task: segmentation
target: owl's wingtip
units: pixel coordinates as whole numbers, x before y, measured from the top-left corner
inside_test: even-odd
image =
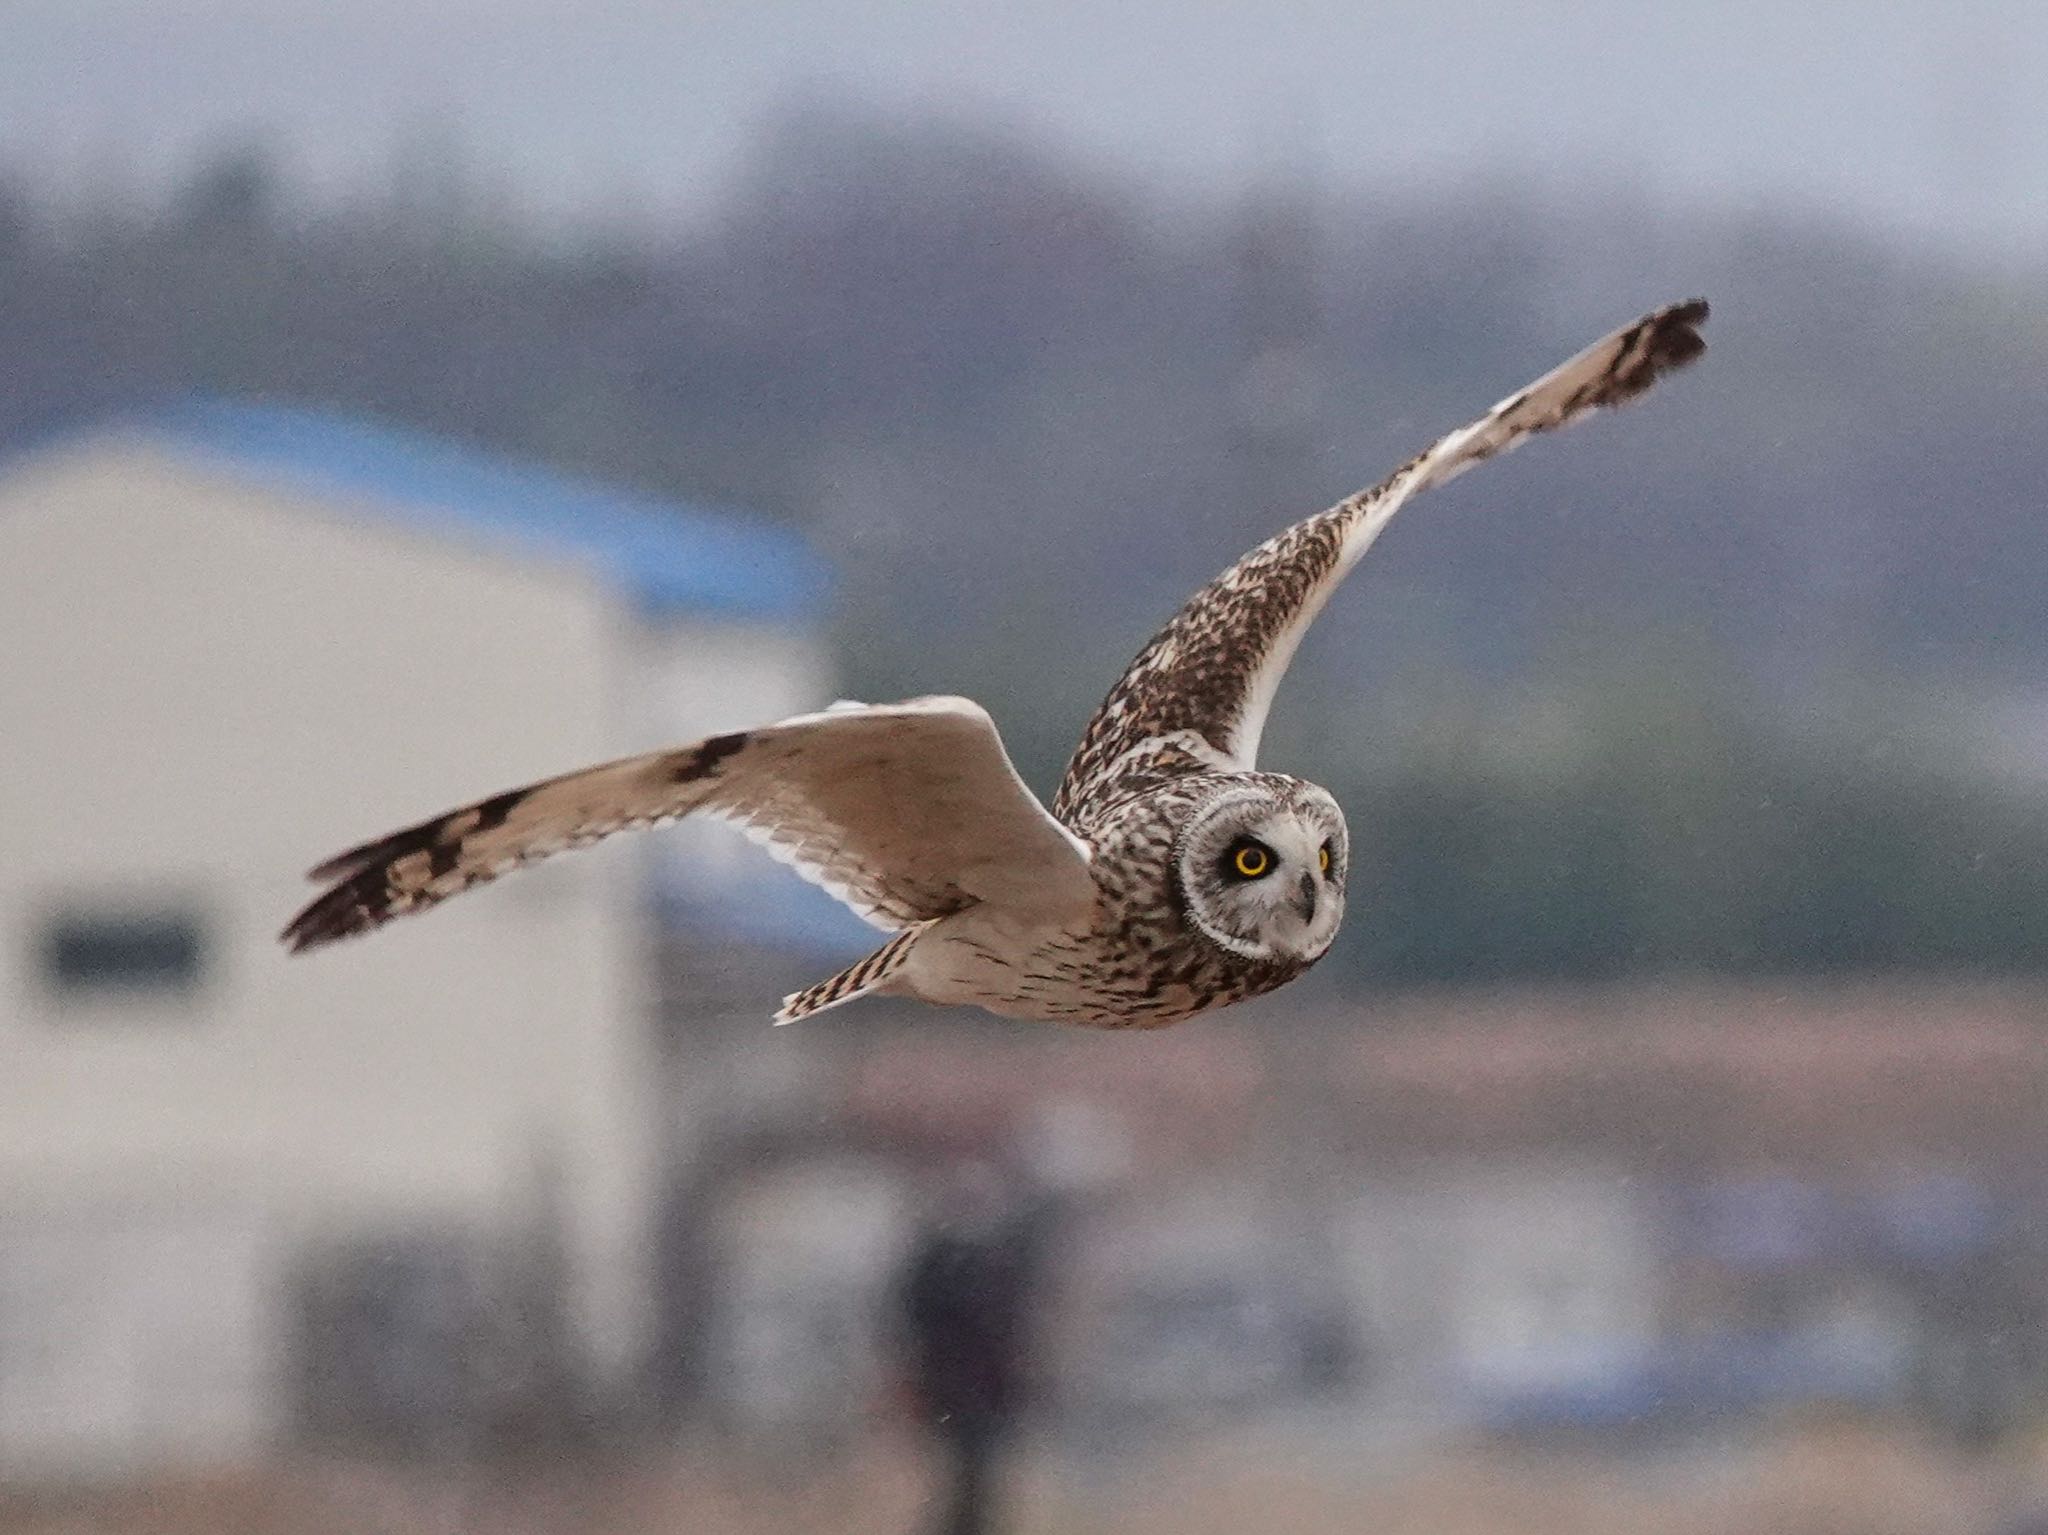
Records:
[[[1709,302],[1705,297],[1696,297],[1669,306],[1652,314],[1646,322],[1650,330],[1649,351],[1654,365],[1660,369],[1673,369],[1689,364],[1705,353],[1707,345],[1699,330],[1712,313]]]

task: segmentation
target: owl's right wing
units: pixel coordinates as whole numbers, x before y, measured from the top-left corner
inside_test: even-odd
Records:
[[[880,928],[897,929],[987,901],[1030,914],[1082,910],[1095,899],[1087,847],[1050,816],[1019,778],[986,711],[965,698],[929,697],[883,706],[849,705],[586,769],[497,795],[349,850],[312,870],[310,878],[334,883],[291,921],[280,937],[294,952],[330,942],[433,905],[531,861],[625,830],[701,813],[727,821]]]
[[[1452,431],[1382,482],[1264,542],[1195,595],[1137,656],[1091,720],[1052,805],[1054,813],[1071,826],[1151,781],[1196,771],[1252,769],[1269,705],[1300,640],[1335,588],[1407,500],[1534,436],[1638,396],[1665,374],[1694,360],[1706,350],[1697,329],[1709,315],[1704,299],[1669,306],[1611,333],[1465,427]]]

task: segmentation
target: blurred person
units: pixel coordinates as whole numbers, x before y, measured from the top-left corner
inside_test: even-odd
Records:
[[[982,1535],[993,1528],[992,1498],[998,1459],[1028,1403],[1032,1371],[1030,1331],[1033,1307],[1055,1218],[1052,1200],[1030,1198],[1017,1181],[987,1161],[969,1161],[952,1170],[908,1252],[897,1293],[912,1409],[930,1433],[945,1463],[945,1481],[929,1529],[936,1535]]]

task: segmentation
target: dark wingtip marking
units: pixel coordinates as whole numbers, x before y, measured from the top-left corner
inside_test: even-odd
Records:
[[[308,871],[307,879],[318,882],[343,879],[370,867],[386,865],[410,853],[435,849],[438,843],[453,847],[463,838],[504,825],[513,810],[534,792],[535,785],[505,791],[464,809],[448,812],[343,851]],[[444,836],[452,826],[460,829],[454,837]]]
[[[343,851],[311,869],[306,876],[310,881],[321,882],[342,879],[371,866],[386,864],[395,858],[430,845],[435,834],[447,818],[443,816],[387,835]]]
[[[280,934],[280,940],[293,953],[369,930],[411,907],[395,905],[389,870],[399,861],[423,852],[427,855],[426,882],[438,881],[456,869],[464,839],[478,830],[500,825],[530,790],[507,791],[461,811],[445,814],[343,852],[312,870],[310,879],[339,882],[298,913]]]
[[[356,874],[315,899],[298,913],[278,935],[289,952],[295,954],[371,930],[396,914],[388,904],[390,893],[382,865]]]
[[[1633,399],[1648,390],[1659,378],[1698,359],[1706,350],[1706,344],[1696,328],[1708,317],[1709,305],[1705,299],[1692,299],[1646,316],[1622,336],[1613,369],[1605,386],[1605,398],[1595,402],[1612,406]]]
[[[1651,318],[1652,333],[1648,345],[1649,356],[1658,369],[1682,367],[1706,352],[1706,342],[1696,329],[1710,317],[1710,306],[1705,298],[1695,298],[1664,310]]]
[[[319,883],[339,879],[377,859],[391,838],[385,838],[352,847],[310,868],[304,876],[309,881]]]

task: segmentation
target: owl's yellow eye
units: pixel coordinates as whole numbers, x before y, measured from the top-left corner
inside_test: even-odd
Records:
[[[1319,849],[1319,866],[1322,872],[1327,873],[1331,866],[1331,853],[1330,846],[1327,842]]]
[[[1271,859],[1267,849],[1256,843],[1246,843],[1235,852],[1232,865],[1236,873],[1245,878],[1251,879],[1263,876],[1271,866]]]

